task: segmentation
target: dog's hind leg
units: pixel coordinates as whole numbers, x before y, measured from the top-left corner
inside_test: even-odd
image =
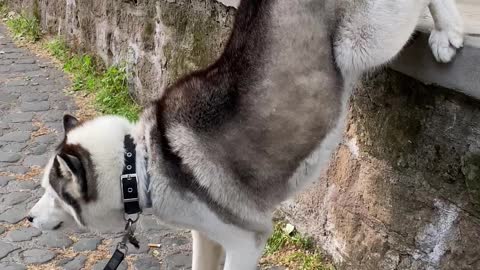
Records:
[[[433,54],[437,61],[442,62],[449,62],[456,53],[456,50],[463,46],[463,22],[457,8],[454,0],[430,0],[429,8],[435,23],[435,27],[431,33],[429,40],[429,44]]]
[[[265,246],[268,235],[267,234],[250,232],[244,231],[239,229],[239,230],[232,231],[232,235],[227,238],[229,238],[224,244],[226,255],[224,270],[253,270],[257,269],[257,265]]]
[[[217,243],[213,241],[208,238],[203,234],[192,229],[193,247],[192,270],[220,270],[220,261],[223,254],[223,250],[221,246]]]

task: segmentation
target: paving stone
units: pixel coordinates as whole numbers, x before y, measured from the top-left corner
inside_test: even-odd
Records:
[[[32,91],[32,86],[3,86],[1,87],[0,88],[0,92],[5,93],[12,93],[23,94],[27,92]]]
[[[57,138],[57,135],[53,133],[49,134],[47,134],[39,136],[34,138],[34,141],[40,144],[48,144],[56,142]]]
[[[0,66],[0,74],[4,74],[9,73],[9,72],[11,69],[11,65],[7,65],[3,66]]]
[[[0,65],[8,65],[13,63],[13,60],[9,59],[7,60],[0,60]]]
[[[39,127],[37,126],[35,126],[31,123],[17,123],[11,128],[13,128],[19,131],[35,131],[39,129]]]
[[[78,270],[82,269],[84,265],[87,258],[83,255],[78,255],[78,256],[66,263],[61,266],[61,269],[68,270]]]
[[[20,77],[17,77],[17,78],[10,80],[4,83],[5,86],[24,86],[28,85],[28,81]]]
[[[191,259],[192,261],[191,255],[181,254],[183,253],[178,253],[166,257],[165,260],[165,269],[168,270],[189,269],[191,269]]]
[[[34,112],[45,111],[49,109],[50,107],[50,103],[47,101],[42,101],[38,102],[23,102],[20,107],[23,112]]]
[[[70,111],[75,111],[78,107],[74,104],[70,103],[66,103],[65,102],[61,103],[57,103],[53,105],[53,108],[57,109],[55,110]]]
[[[78,252],[83,251],[91,251],[96,250],[97,247],[100,243],[102,239],[98,238],[88,238],[86,239],[81,239],[76,243],[72,246],[73,250]]]
[[[47,145],[43,144],[41,144],[31,148],[30,153],[34,155],[40,155],[45,154],[48,148],[47,149]]]
[[[158,242],[164,246],[181,246],[190,243],[190,239],[180,236],[171,236],[169,237],[160,237],[160,241]]]
[[[9,48],[7,47],[3,48],[2,47],[2,51],[5,53],[20,52],[24,52],[24,50],[20,48],[12,47]]]
[[[5,270],[25,270],[27,269],[26,266],[20,264],[14,263],[0,263],[0,269]]]
[[[47,122],[51,122],[60,121],[63,119],[63,115],[66,113],[63,111],[55,110],[51,110],[41,116],[40,117],[41,120]]]
[[[62,266],[69,262],[73,260],[75,258],[65,258],[61,259],[56,262],[56,266]]]
[[[109,260],[102,260],[100,261],[94,265],[93,270],[103,270],[108,261]],[[116,269],[121,270],[127,270],[128,266],[125,260],[119,265],[120,266]]]
[[[38,187],[39,187],[40,184],[34,181],[23,180],[21,181],[17,181],[18,183],[17,185],[19,189],[24,190],[32,190]]]
[[[19,192],[15,191],[2,195],[4,196],[0,197],[0,202],[2,206],[12,206],[22,202],[29,198],[31,196],[29,192]]]
[[[16,205],[11,208],[7,210],[0,214],[0,221],[6,222],[11,224],[15,224],[22,220],[23,220],[26,215],[27,211],[25,205]]]
[[[158,219],[152,215],[142,215],[138,223],[138,229],[143,232],[157,232],[164,231],[169,228],[167,228],[164,224],[163,226]]]
[[[24,102],[30,102],[43,101],[47,101],[49,97],[49,95],[44,93],[35,93],[27,95],[22,95],[20,98],[21,101]]]
[[[140,258],[136,260],[133,264],[134,270],[156,270],[160,269],[161,264],[160,264],[159,260],[152,257],[146,257],[144,258]]]
[[[29,171],[29,169],[23,166],[7,166],[9,167],[5,167],[4,171],[7,172],[9,172],[17,174],[24,174]]]
[[[48,161],[49,157],[46,155],[30,155],[25,158],[23,162],[23,165],[28,166],[41,166],[41,167],[45,166]]]
[[[25,59],[19,59],[14,62],[17,64],[32,64],[36,63],[36,60],[35,59],[27,58]]]
[[[14,163],[20,160],[22,157],[20,154],[16,153],[0,151],[0,162]]]
[[[0,187],[2,187],[6,186],[9,182],[10,181],[14,179],[14,177],[8,176],[0,176]]]
[[[29,228],[22,228],[12,231],[8,232],[7,237],[10,241],[14,242],[18,242],[30,240],[34,237],[41,235],[42,233],[41,231],[37,229],[32,227],[27,227]]]
[[[27,250],[22,253],[23,259],[23,261],[27,264],[42,264],[50,261],[55,258],[56,254],[56,253],[53,252],[48,250],[38,249],[29,249],[31,250]]]
[[[16,65],[12,65],[10,69],[11,72],[19,72],[17,73],[29,71],[34,71],[39,69],[39,66],[34,64],[20,64]]]
[[[58,122],[46,122],[45,124],[45,128],[46,127],[50,129],[54,130],[61,134],[63,134],[64,130],[63,128],[63,124]]]
[[[23,57],[23,54],[21,53],[11,53],[7,54],[4,54],[3,57],[5,59],[15,59]]]
[[[30,132],[22,131],[14,131],[16,132],[12,132],[4,134],[1,138],[0,136],[0,141],[11,142],[25,142],[29,140],[30,138]]]
[[[44,232],[41,236],[37,238],[37,243],[42,246],[44,246],[50,248],[66,248],[70,247],[73,243],[73,241],[66,235],[62,232],[52,231],[48,232]]]
[[[12,123],[31,122],[33,118],[33,113],[29,112],[25,112],[21,113],[13,113],[6,116],[5,117],[5,121]]]
[[[9,243],[3,242],[5,241],[0,241],[0,260],[7,256],[10,253],[15,250],[20,249],[17,246]]]
[[[17,100],[18,98],[18,94],[10,93],[11,94],[6,94],[0,95],[0,102],[7,103],[11,103]]]
[[[22,152],[23,148],[24,150],[28,144],[26,143],[4,142],[6,143],[1,147],[1,151],[8,152],[15,152],[17,153]]]

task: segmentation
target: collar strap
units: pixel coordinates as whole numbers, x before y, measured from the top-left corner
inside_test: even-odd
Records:
[[[122,174],[120,178],[121,182],[122,198],[124,205],[124,209],[125,213],[129,215],[141,213],[141,210],[139,202],[139,197],[138,184],[136,170],[136,157],[135,144],[132,137],[129,135],[124,136],[124,146],[125,150],[124,157],[124,165]]]

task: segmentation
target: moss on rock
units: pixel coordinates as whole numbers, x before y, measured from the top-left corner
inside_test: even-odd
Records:
[[[167,65],[166,69],[168,73],[168,84],[191,72],[205,67],[212,63],[219,55],[226,42],[228,36],[230,25],[229,20],[224,24],[217,19],[218,15],[215,8],[211,8],[210,12],[206,13],[184,3],[173,3],[161,2],[161,22],[170,29],[171,34],[163,49]],[[199,5],[199,3],[191,3],[191,5]]]

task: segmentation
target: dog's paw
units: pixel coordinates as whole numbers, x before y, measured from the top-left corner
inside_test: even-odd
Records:
[[[457,50],[463,46],[463,39],[464,41],[463,31],[447,30],[436,30],[434,29],[431,33],[429,40],[429,44],[431,49],[434,56],[437,61],[442,63],[446,63],[450,62],[455,55]]]

